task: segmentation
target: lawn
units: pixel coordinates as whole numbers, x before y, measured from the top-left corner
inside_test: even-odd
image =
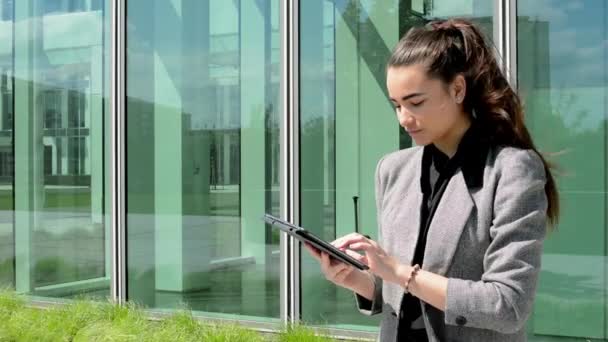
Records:
[[[302,326],[293,327],[274,334],[262,334],[235,324],[206,324],[193,318],[189,311],[178,312],[165,319],[158,321],[148,319],[143,310],[132,305],[120,306],[109,303],[102,303],[85,300],[80,300],[64,305],[41,309],[28,306],[24,297],[16,295],[9,290],[1,290],[0,295],[0,341],[109,341],[212,341],[258,342],[273,341],[283,342],[308,341],[333,341],[330,339],[316,334],[312,329]]]

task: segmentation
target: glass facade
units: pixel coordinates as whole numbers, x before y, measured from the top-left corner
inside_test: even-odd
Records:
[[[24,1],[2,0],[0,7],[0,179],[0,282],[15,288],[20,292],[42,297],[63,298],[84,294],[90,297],[104,298],[110,294],[110,238],[107,218],[108,196],[106,160],[109,155],[105,142],[108,130],[109,26],[107,15],[109,8],[105,2],[77,1]]]
[[[559,188],[562,205],[561,220],[558,231],[550,235],[545,246],[541,279],[530,330],[531,334],[560,336],[583,340],[608,338],[607,330],[606,261],[608,241],[606,234],[606,180],[608,87],[608,2],[602,0],[570,1],[557,0],[548,2],[518,1],[517,24],[519,87],[525,102],[528,123],[540,149],[545,152],[554,154],[553,159],[559,169]]]
[[[0,0],[0,284],[42,300],[86,296],[101,299],[110,296],[112,259],[110,167],[112,163],[110,104],[124,100],[126,112],[118,114],[125,123],[126,270],[127,300],[157,311],[169,311],[186,306],[205,317],[271,324],[289,321],[284,306],[301,308],[296,318],[312,325],[365,336],[376,331],[380,317],[366,317],[356,312],[353,294],[330,284],[321,273],[318,264],[304,252],[293,260],[281,254],[279,234],[261,221],[264,211],[278,216],[286,211],[284,173],[299,180],[296,205],[301,224],[328,240],[356,231],[377,237],[373,176],[377,160],[386,153],[413,145],[395,119],[385,88],[385,63],[393,46],[408,29],[432,18],[471,17],[491,39],[514,34],[516,56],[505,56],[516,69],[517,86],[524,99],[528,124],[538,145],[559,167],[558,183],[563,206],[560,227],[547,238],[538,295],[528,329],[531,341],[583,341],[608,339],[606,199],[608,84],[608,5],[602,0],[516,1],[518,11],[505,14],[517,20],[502,22],[506,1],[464,0],[305,0],[288,2],[297,5],[299,53],[294,57],[299,71],[296,84],[290,83],[282,70],[293,61],[282,53],[283,0],[126,0],[126,10],[125,97],[109,100],[110,84],[117,71],[110,68],[111,5],[119,0]],[[295,116],[299,139],[292,141],[298,152],[298,167],[291,171],[282,152],[282,124]],[[281,111],[284,89],[294,90],[299,103],[299,114]],[[284,284],[298,271],[301,291],[289,292]]]

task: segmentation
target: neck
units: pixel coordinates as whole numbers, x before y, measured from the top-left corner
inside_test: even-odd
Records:
[[[469,118],[465,116],[466,119],[460,120],[458,124],[454,127],[448,131],[448,133],[441,138],[434,142],[435,147],[445,154],[450,158],[454,156],[458,148],[458,146],[464,135],[471,125],[471,122]]]

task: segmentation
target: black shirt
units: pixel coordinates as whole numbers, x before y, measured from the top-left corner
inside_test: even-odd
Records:
[[[424,146],[421,168],[420,186],[423,197],[420,210],[420,228],[412,265],[418,264],[422,267],[428,232],[433,217],[443,194],[452,176],[461,168],[468,189],[478,188],[483,185],[483,172],[489,147],[488,141],[483,139],[479,129],[476,125],[472,125],[467,131],[463,137],[454,156],[450,158],[433,145]],[[404,294],[401,305],[401,309],[398,335],[398,340],[404,340],[408,336],[408,340],[427,341],[423,332],[410,329],[411,323],[422,315],[419,299],[409,294]]]

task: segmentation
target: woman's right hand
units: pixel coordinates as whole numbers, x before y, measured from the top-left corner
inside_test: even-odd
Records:
[[[318,250],[309,244],[304,242],[304,245],[312,256],[320,262],[321,269],[327,280],[328,280],[339,286],[343,287],[347,289],[357,291],[355,290],[361,286],[358,283],[365,279],[370,279],[370,277],[364,272],[357,269],[352,266],[332,258],[327,253]],[[353,251],[346,249],[344,252],[356,259],[360,259],[361,255]]]

